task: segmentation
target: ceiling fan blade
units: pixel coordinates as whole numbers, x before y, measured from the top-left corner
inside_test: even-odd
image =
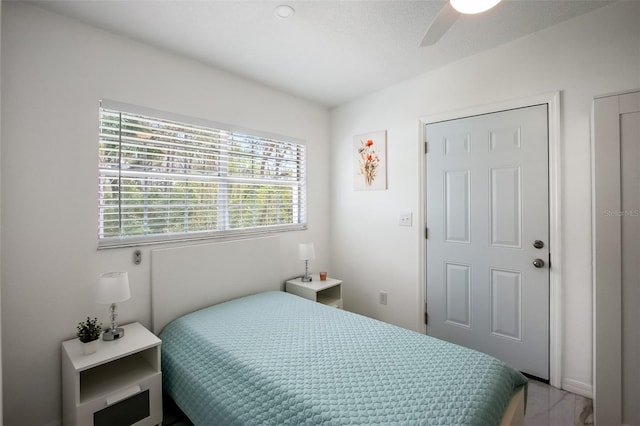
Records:
[[[420,47],[429,46],[435,44],[448,30],[458,18],[459,14],[451,5],[448,0],[435,18],[428,29],[420,44]]]

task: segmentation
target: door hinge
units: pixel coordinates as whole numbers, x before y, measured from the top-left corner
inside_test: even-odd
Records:
[[[428,142],[425,141],[424,146],[424,151],[426,155],[428,152]]]
[[[425,239],[428,239],[428,229],[426,226],[425,231]]]
[[[428,324],[428,313],[426,310],[424,316],[424,321],[427,326]]]

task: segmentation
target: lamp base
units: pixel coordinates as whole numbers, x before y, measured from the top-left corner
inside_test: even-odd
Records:
[[[121,338],[124,337],[124,329],[122,328],[116,328],[114,329],[110,329],[104,332],[103,335],[103,340],[108,341],[116,340]]]
[[[312,282],[312,277],[309,275],[305,276],[302,276],[301,281],[302,282]]]

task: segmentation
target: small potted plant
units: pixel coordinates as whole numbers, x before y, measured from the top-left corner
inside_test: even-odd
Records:
[[[87,317],[86,321],[80,322],[77,327],[77,336],[82,343],[83,353],[87,355],[94,353],[97,351],[102,330],[102,324],[98,322],[97,318],[93,318]]]

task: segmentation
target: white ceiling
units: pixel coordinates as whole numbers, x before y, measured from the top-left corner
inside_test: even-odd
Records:
[[[426,30],[444,3],[440,0],[310,0],[278,1],[264,0],[206,1],[184,0],[92,0],[78,1],[45,0],[32,2],[40,7],[81,20],[92,25],[186,56],[281,90],[331,107],[526,35],[611,3],[611,0],[505,0],[486,14],[461,16],[436,45],[428,47],[418,47]],[[288,19],[278,18],[273,11],[278,4],[290,4],[295,10],[295,15]]]

